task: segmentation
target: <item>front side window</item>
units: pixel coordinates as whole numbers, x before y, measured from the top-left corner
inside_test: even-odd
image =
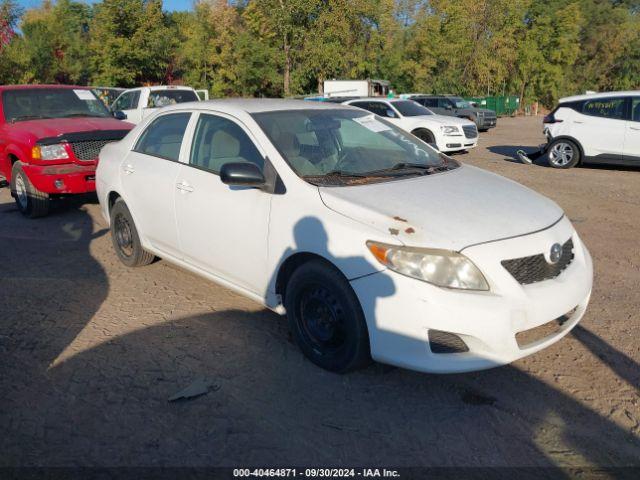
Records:
[[[134,149],[137,152],[162,158],[174,161],[178,161],[181,147],[185,131],[191,115],[190,113],[174,113],[160,116],[151,123],[140,137]]]
[[[399,101],[393,102],[393,106],[404,116],[410,117],[415,116],[434,115],[431,111],[414,101],[410,100],[403,100]]]
[[[625,119],[625,112],[626,98],[622,97],[617,97],[615,98],[605,98],[589,100],[584,103],[582,110],[582,114],[593,116],[614,119]]]
[[[352,105],[364,109],[377,115],[382,117],[389,118],[393,118],[396,116],[392,109],[386,104],[382,102],[355,102],[350,104]]]
[[[455,107],[459,109],[463,109],[472,108],[472,105],[461,97],[452,97],[451,100],[455,106]]]
[[[339,178],[341,182],[351,176],[361,183],[406,175],[430,173],[447,165],[446,158],[421,141],[391,124],[371,114],[346,109],[316,110],[304,110],[264,112],[252,115],[259,125],[292,168],[299,176],[329,183]]]
[[[632,102],[632,120],[638,122],[640,122],[640,97],[633,97]]]
[[[248,162],[256,164],[261,170],[264,165],[264,159],[252,141],[240,126],[234,122],[225,118],[207,114],[201,114],[197,124],[191,149],[190,164],[214,173],[219,173],[222,166],[227,163]]]
[[[27,89],[6,90],[2,95],[4,115],[7,122],[13,122],[30,120],[79,117],[109,117],[110,113],[102,102],[91,90],[85,89],[57,88],[25,88]]]
[[[199,99],[195,92],[191,90],[173,89],[168,89],[164,90],[155,90],[150,92],[147,104],[148,108],[162,107],[179,103],[198,101]]]

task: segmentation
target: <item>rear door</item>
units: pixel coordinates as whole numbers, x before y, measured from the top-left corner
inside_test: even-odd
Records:
[[[191,112],[177,112],[162,115],[153,120],[138,139],[133,150],[127,156],[121,165],[121,177],[127,204],[134,217],[137,228],[155,249],[180,258],[175,211],[174,196],[176,181],[180,168],[179,160],[182,153],[184,135],[191,116]]]
[[[576,113],[566,120],[570,123],[568,132],[579,141],[583,148],[585,155],[591,160],[606,163],[618,163],[622,161],[625,141],[625,134],[627,127],[627,113],[629,97],[608,97],[604,98],[595,98],[584,101],[579,113]]]
[[[624,152],[623,157],[624,163],[632,165],[640,165],[640,96],[631,97],[631,107],[630,118],[627,122],[626,126]]]

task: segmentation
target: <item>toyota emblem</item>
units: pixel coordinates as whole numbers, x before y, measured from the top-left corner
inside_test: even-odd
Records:
[[[563,251],[562,246],[558,243],[554,243],[551,247],[549,255],[549,263],[552,264],[556,264],[560,261]]]

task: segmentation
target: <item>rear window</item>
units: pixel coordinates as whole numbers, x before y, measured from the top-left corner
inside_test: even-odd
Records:
[[[192,90],[170,89],[165,90],[155,90],[150,93],[147,105],[148,108],[162,107],[179,103],[198,101],[199,99],[196,93]]]

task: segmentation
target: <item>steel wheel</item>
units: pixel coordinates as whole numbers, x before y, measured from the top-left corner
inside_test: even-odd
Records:
[[[553,166],[562,168],[567,166],[573,161],[575,154],[574,148],[571,144],[564,142],[559,142],[554,144],[549,151],[549,160]]]
[[[340,349],[344,344],[346,336],[344,326],[344,313],[339,300],[335,295],[322,285],[314,284],[305,289],[299,297],[298,310],[299,317],[301,321],[302,333],[307,340],[319,354],[324,355]]]
[[[21,206],[23,210],[27,210],[28,206],[28,197],[27,188],[24,179],[22,175],[17,175],[15,181],[15,191],[16,197]]]
[[[134,252],[134,247],[133,236],[131,226],[127,218],[123,214],[119,213],[115,216],[114,230],[115,236],[118,247],[123,255],[130,258]]]

